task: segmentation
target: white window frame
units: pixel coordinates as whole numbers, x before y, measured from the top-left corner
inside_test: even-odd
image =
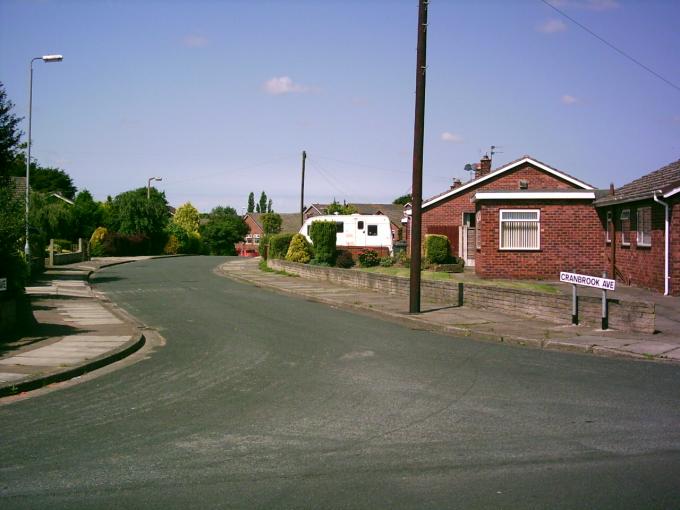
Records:
[[[508,251],[539,251],[541,246],[540,225],[540,209],[499,209],[499,250]],[[535,222],[538,226],[536,239],[537,241],[537,246],[527,247],[509,247],[503,246],[503,223],[517,220],[503,220],[503,214],[507,212],[535,213],[537,218],[529,220],[521,220],[528,222]]]
[[[637,246],[646,247],[651,247],[652,243],[652,210],[651,206],[646,206],[644,207],[639,207],[636,212],[637,220],[636,229],[637,233],[636,242]],[[648,232],[644,232],[644,223],[641,214],[646,211],[648,211],[649,217],[649,228]]]
[[[606,213],[606,234],[605,239],[607,244],[611,244],[612,238],[611,233],[612,235],[613,219],[613,211],[609,209]]]
[[[620,228],[621,234],[621,246],[630,246],[630,234],[631,230],[630,219],[630,209],[623,209],[620,214],[619,219]],[[628,227],[626,230],[624,227],[624,221],[628,221]]]

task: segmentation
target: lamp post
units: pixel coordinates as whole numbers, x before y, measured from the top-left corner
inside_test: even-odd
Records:
[[[40,60],[47,63],[54,62],[60,62],[64,59],[62,55],[45,55],[31,59],[29,67],[30,68],[29,83],[29,105],[28,128],[27,153],[26,162],[26,180],[25,213],[25,253],[30,271],[30,255],[29,232],[29,205],[30,173],[31,151],[32,106],[33,61]]]
[[[151,199],[150,198],[150,189],[151,181],[162,181],[162,177],[150,177],[147,182],[147,200]]]

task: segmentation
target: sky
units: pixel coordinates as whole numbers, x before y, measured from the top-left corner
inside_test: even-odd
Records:
[[[387,203],[411,190],[412,172],[418,0],[185,1],[181,0],[0,0],[0,77],[17,116],[27,117],[30,58],[47,54],[64,54],[63,63],[34,62],[32,155],[44,166],[62,167],[80,189],[88,189],[98,200],[146,185],[149,177],[163,177],[155,184],[175,207],[189,201],[204,212],[223,204],[244,212],[249,192],[266,192],[276,212],[296,212],[300,207],[301,151],[307,151],[305,204],[330,202]],[[424,199],[448,189],[453,178],[470,179],[464,164],[477,162],[493,146],[499,147],[493,157],[494,169],[526,154],[602,189],[621,185],[680,158],[680,2],[673,0],[548,0],[567,17],[540,0],[431,0],[429,9],[423,186]]]

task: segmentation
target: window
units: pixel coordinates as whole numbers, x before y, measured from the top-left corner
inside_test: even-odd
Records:
[[[500,210],[500,249],[517,250],[536,250],[540,249],[540,210]]]
[[[363,230],[364,228],[364,221],[358,221],[357,226],[357,227],[359,230]]]
[[[377,236],[378,234],[378,226],[376,225],[371,225],[369,224],[367,228],[367,235],[370,236]]]
[[[621,242],[622,245],[626,246],[630,245],[630,209],[625,209],[621,211],[620,218]]]
[[[254,238],[255,240],[259,240],[260,238],[260,234],[254,234]]]
[[[605,237],[606,243],[611,243],[613,224],[613,214],[611,210],[609,210],[606,214],[606,232]]]
[[[343,233],[344,231],[344,222],[335,222],[336,224],[336,233]]]
[[[481,249],[481,211],[477,211],[475,215],[475,221],[476,225],[477,225],[475,234],[476,240],[476,249]]]
[[[642,207],[637,209],[637,246],[651,246],[651,232],[652,228],[651,221],[651,207]]]

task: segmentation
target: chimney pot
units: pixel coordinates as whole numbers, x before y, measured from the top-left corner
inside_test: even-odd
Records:
[[[615,189],[613,181],[612,183],[611,181],[609,191],[609,195],[614,195],[615,193]]]
[[[462,185],[462,181],[461,180],[457,178],[453,178],[452,184],[450,187],[451,190],[455,189],[461,186]]]
[[[485,176],[491,172],[491,160],[486,153],[481,159],[479,165],[476,170],[475,175],[475,179]]]

